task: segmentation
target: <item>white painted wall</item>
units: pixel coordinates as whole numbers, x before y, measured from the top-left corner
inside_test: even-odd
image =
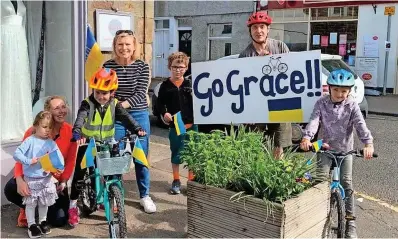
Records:
[[[378,79],[377,83],[378,87],[383,87],[385,58],[385,42],[387,38],[387,27],[388,17],[383,13],[386,6],[396,6],[396,13],[391,18],[391,28],[390,35],[391,49],[389,53],[388,68],[388,75],[387,88],[396,88],[397,72],[398,50],[397,46],[398,42],[398,25],[398,4],[377,4],[376,15],[372,6],[373,5],[365,5],[359,6],[359,16],[357,38],[357,57],[363,56],[363,46],[364,42],[363,37],[367,35],[375,36],[379,36],[379,56]]]

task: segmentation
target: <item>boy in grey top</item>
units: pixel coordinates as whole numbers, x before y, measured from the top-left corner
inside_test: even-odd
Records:
[[[288,53],[289,50],[286,44],[281,41],[273,39],[268,38],[269,27],[272,22],[272,18],[264,12],[257,12],[252,14],[249,18],[247,22],[247,26],[249,27],[249,33],[252,41],[244,51],[240,53],[239,58],[247,57],[262,56],[276,54]],[[290,123],[274,123],[270,124],[255,124],[255,128],[266,131],[269,136],[273,138],[275,147],[274,154],[276,157],[280,157],[283,152],[283,147],[291,146],[292,138],[292,128]]]

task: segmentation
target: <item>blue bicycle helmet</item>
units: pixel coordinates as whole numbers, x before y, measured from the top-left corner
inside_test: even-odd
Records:
[[[334,86],[353,87],[355,84],[355,79],[354,75],[350,72],[344,69],[337,69],[339,70],[335,70],[330,73],[327,79],[327,84],[330,85]]]

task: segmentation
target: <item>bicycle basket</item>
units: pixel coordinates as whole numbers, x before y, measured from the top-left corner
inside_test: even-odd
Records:
[[[97,168],[99,169],[99,173],[104,176],[111,175],[124,174],[129,173],[132,160],[132,159],[131,155],[127,155],[118,157],[106,158],[108,157],[101,157],[101,154],[97,154]]]

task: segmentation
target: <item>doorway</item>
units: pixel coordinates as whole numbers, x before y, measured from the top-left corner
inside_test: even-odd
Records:
[[[166,30],[155,30],[155,38],[154,57],[155,55],[154,62],[154,70],[153,68],[154,73],[153,76],[156,77],[161,78],[165,78],[169,77],[169,71],[167,67],[167,59],[169,52],[169,31],[168,29]]]
[[[183,52],[189,56],[187,57],[191,57],[192,36],[192,30],[179,30],[179,46],[178,50],[181,52]],[[185,76],[187,76],[191,75],[191,60],[188,67],[188,70],[186,71]]]

